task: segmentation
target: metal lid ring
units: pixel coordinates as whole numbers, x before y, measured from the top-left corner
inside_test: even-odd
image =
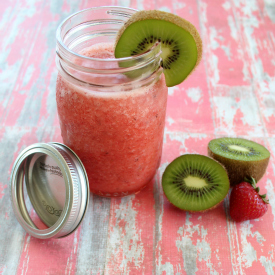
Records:
[[[55,237],[55,238],[64,237],[72,233],[78,226],[82,220],[87,208],[89,196],[88,179],[83,165],[74,152],[63,144],[55,143],[39,143],[28,147],[19,155],[15,162],[11,175],[11,196],[14,212],[19,222],[26,231],[32,236],[43,239]],[[61,194],[65,198],[64,205],[59,217],[54,217],[58,220],[53,219],[48,212],[43,211],[44,198],[54,202],[59,199],[59,192],[50,190],[55,183],[48,181],[53,179],[51,175],[48,179],[46,173],[55,171],[42,168],[47,171],[39,170],[39,160],[42,159],[48,161],[53,161],[60,172],[62,177],[61,181],[65,186],[65,194]],[[29,197],[35,211],[40,218],[50,228],[44,229],[38,229],[32,220],[27,210],[23,192],[23,186],[25,182]],[[42,163],[48,167],[52,166]]]

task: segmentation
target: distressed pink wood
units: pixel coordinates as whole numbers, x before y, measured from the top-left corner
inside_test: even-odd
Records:
[[[192,74],[182,83],[175,87],[169,88],[169,92],[166,122],[167,131],[175,131],[197,133],[206,133],[210,134],[214,132],[214,126],[212,118],[211,102],[209,100],[206,72],[204,65],[206,55],[204,55],[202,61],[193,74]],[[198,4],[194,1],[190,0],[183,3],[180,1],[164,5],[169,7],[168,11],[173,12],[191,22],[198,29],[200,29],[200,20],[198,10]]]
[[[0,86],[0,269],[0,275],[21,274],[186,274],[270,274],[275,274],[275,176],[274,172],[275,140],[275,2],[270,0],[227,0],[223,1],[207,0],[153,0],[149,1],[137,0],[126,1],[118,0],[84,0],[78,1],[68,0],[58,1],[9,0],[0,2]],[[123,198],[106,199],[91,195],[89,208],[86,216],[78,230],[65,239],[38,240],[27,235],[16,220],[11,207],[8,185],[13,162],[25,147],[36,142],[62,141],[55,101],[55,83],[57,71],[55,67],[55,31],[59,23],[68,15],[79,10],[100,5],[113,5],[126,6],[138,9],[158,9],[174,13],[190,21],[199,29],[204,45],[204,55],[201,63],[193,74],[183,83],[169,90],[162,161],[154,180],[138,194]],[[239,136],[252,139],[266,146],[272,154],[268,170],[259,184],[262,193],[266,192],[270,202],[269,211],[262,218],[237,224],[231,221],[229,214],[229,196],[215,209],[205,213],[190,213],[178,210],[167,201],[161,188],[161,176],[168,163],[181,154],[190,153],[207,154],[207,144],[213,138],[222,136]]]

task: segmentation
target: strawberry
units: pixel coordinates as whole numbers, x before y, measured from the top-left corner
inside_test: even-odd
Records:
[[[268,201],[265,197],[267,195],[259,195],[259,187],[256,187],[256,182],[254,178],[250,179],[245,179],[245,181],[233,187],[230,197],[230,214],[231,218],[237,222],[258,218],[262,216],[267,212],[268,206]]]

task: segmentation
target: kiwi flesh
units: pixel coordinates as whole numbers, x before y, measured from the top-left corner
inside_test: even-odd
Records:
[[[150,10],[148,11],[140,11],[134,14],[124,25],[117,34],[114,53],[116,58],[128,57],[140,54],[147,51],[158,42],[161,43],[161,65],[163,68],[167,87],[174,86],[182,82],[195,68],[200,62],[202,55],[202,42],[199,34],[194,26],[188,21],[180,17],[170,13],[154,10]]]
[[[162,184],[163,190],[168,200],[175,206],[181,209],[192,212],[202,212],[215,207],[226,197],[230,187],[228,176],[226,171],[220,163],[206,156],[195,154],[186,154],[177,158],[168,165],[165,170],[162,177]]]
[[[208,155],[222,164],[226,169],[228,173],[231,187],[243,182],[245,178],[252,177],[257,181],[259,181],[265,173],[269,160],[270,156],[270,152],[263,146],[253,141],[241,138],[233,138],[225,137],[211,140],[208,145]]]

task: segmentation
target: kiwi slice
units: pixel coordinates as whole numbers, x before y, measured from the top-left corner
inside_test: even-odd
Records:
[[[180,17],[170,13],[154,10],[150,10],[148,11],[140,11],[134,14],[124,25],[117,35],[114,54],[116,58],[128,57],[146,52],[157,42],[161,43],[161,56],[162,60],[161,65],[163,68],[167,87],[174,86],[182,82],[195,68],[200,62],[202,55],[202,42],[199,34],[196,29],[191,23]]]
[[[228,192],[230,186],[227,173],[223,166],[214,160],[206,156],[194,154],[187,154],[179,157],[169,164],[165,170],[162,177],[162,187],[167,198],[172,204],[181,209],[192,212],[201,211],[205,211],[215,207],[224,199]]]
[[[240,138],[232,138],[227,137],[223,138],[219,138],[211,140],[208,145],[208,155],[223,164],[227,171],[229,176],[231,186],[238,184],[244,180],[244,178],[252,177],[258,181],[261,179],[265,172],[269,161],[270,156],[270,152],[263,146],[255,142],[246,139]]]

